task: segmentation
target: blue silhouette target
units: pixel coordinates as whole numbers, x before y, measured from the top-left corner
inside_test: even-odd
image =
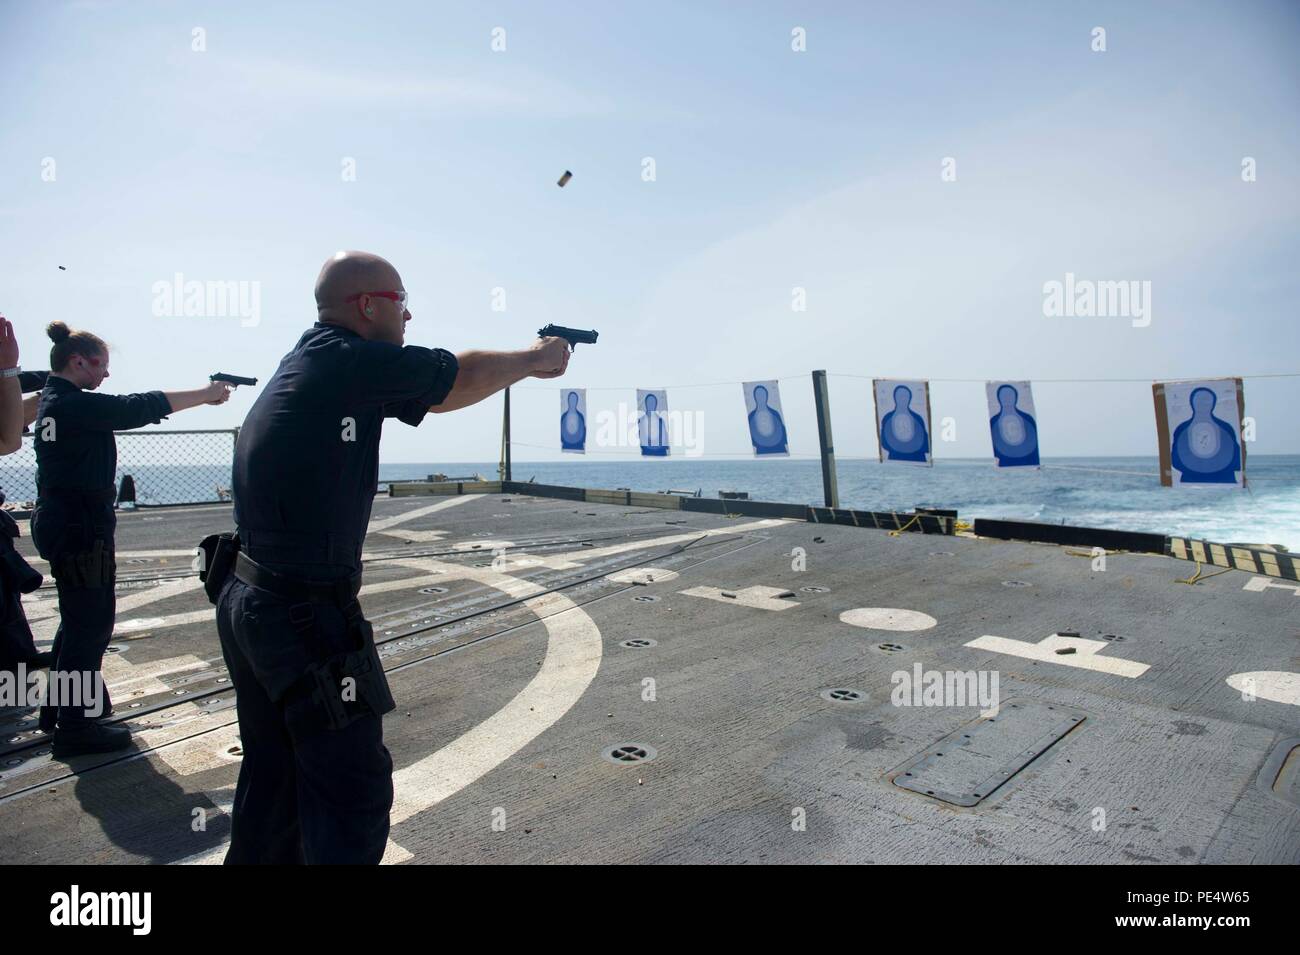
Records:
[[[586,406],[585,389],[561,389],[561,402],[560,429],[561,451],[571,453],[585,453],[586,429]]]
[[[788,456],[788,437],[782,411],[778,383],[774,380],[757,382],[746,382],[742,384],[747,410],[747,420],[752,446],[756,457],[769,457]]]
[[[638,436],[642,455],[664,457],[670,455],[670,443],[667,399],[665,389],[637,389],[638,417]]]
[[[990,426],[996,466],[1000,468],[1040,467],[1037,426],[1029,381],[986,382],[986,392],[990,413]]]
[[[1172,483],[1176,485],[1243,485],[1244,469],[1240,430],[1241,415],[1237,400],[1239,379],[1216,379],[1197,382],[1175,382],[1165,384],[1166,411],[1172,432],[1169,451],[1169,463],[1172,470]]]
[[[924,381],[873,380],[880,460],[887,463],[892,462],[931,465],[931,454],[928,383]]]

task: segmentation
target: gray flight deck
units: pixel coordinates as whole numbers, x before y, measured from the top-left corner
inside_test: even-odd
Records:
[[[502,492],[376,498],[362,594],[399,707],[384,720],[396,776],[388,862],[1300,863],[1300,590],[1296,582],[1208,566],[1194,585],[1195,563],[1153,553],[1107,553],[1102,571],[1091,548],[935,533],[904,532],[758,516],[631,505]],[[117,713],[136,733],[131,752],[55,762],[30,710],[0,709],[0,863],[200,863],[220,860],[239,763],[237,726],[210,607],[189,568],[189,551],[201,536],[230,527],[229,505],[121,512],[118,527],[118,626],[104,667]],[[998,680],[997,712],[949,698],[892,701],[896,675],[916,668]],[[49,646],[58,614],[48,585],[24,601],[40,646]]]

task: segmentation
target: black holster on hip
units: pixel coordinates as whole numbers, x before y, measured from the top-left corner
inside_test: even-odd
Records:
[[[210,602],[216,604],[225,581],[233,569],[240,547],[238,535],[234,531],[206,536],[198,546],[198,554],[196,560],[198,574]]]
[[[373,639],[373,631],[369,623],[360,618],[349,622],[353,636],[361,646],[350,652],[331,657],[309,667],[305,681],[310,700],[318,707],[313,721],[317,724],[322,716],[328,729],[336,731],[365,716],[382,716],[396,708]]]

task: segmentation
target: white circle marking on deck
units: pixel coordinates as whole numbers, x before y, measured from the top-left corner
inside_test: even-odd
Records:
[[[1230,675],[1225,681],[1229,686],[1243,694],[1249,692],[1258,698],[1300,706],[1300,674],[1283,671],[1254,671]]]
[[[608,574],[604,579],[618,583],[631,583],[638,582],[655,583],[671,581],[678,578],[678,572],[662,569],[646,567],[642,568],[633,568]]]
[[[839,617],[841,622],[854,626],[870,629],[893,631],[916,631],[930,629],[937,625],[937,620],[931,616],[921,612],[904,609],[875,607],[876,608],[857,608],[845,611]]]

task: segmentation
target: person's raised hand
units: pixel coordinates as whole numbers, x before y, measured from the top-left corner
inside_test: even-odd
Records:
[[[12,324],[0,314],[0,368],[8,369],[19,365],[19,348]]]

